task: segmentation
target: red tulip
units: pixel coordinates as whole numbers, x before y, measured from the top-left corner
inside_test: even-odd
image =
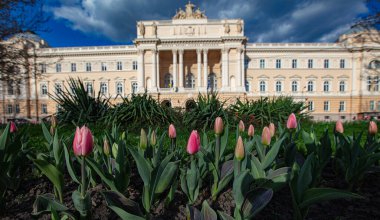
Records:
[[[374,135],[378,132],[378,128],[376,122],[372,121],[370,121],[369,126],[369,134]]]
[[[245,128],[244,122],[241,120],[239,122],[238,128],[239,126],[239,131],[242,132],[244,132]]]
[[[218,135],[222,134],[223,132],[224,127],[222,118],[221,117],[217,117],[215,121],[214,128],[215,134]]]
[[[297,128],[297,121],[296,117],[294,113],[293,113],[289,115],[287,122],[287,128],[289,129],[293,129]]]
[[[268,127],[264,127],[263,129],[262,136],[262,144],[266,145],[266,146],[270,145],[271,139],[271,133],[269,128]]]
[[[92,152],[93,148],[93,138],[90,129],[85,126],[84,126],[80,128],[78,127],[76,128],[75,137],[74,136],[73,146],[74,154],[77,156],[86,156]]]
[[[269,126],[270,136],[273,137],[275,133],[275,125],[272,123],[270,123]]]
[[[200,150],[200,137],[197,131],[195,130],[193,130],[188,140],[187,148],[187,152],[192,155],[196,153]]]
[[[244,158],[245,154],[244,149],[244,144],[242,139],[240,135],[239,137],[235,148],[235,156],[238,161],[240,161]]]
[[[173,139],[176,138],[176,130],[173,124],[170,124],[169,129],[169,133],[168,131],[169,135],[169,138]]]
[[[254,133],[254,127],[251,123],[248,129],[248,135],[249,137],[253,137]]]
[[[18,130],[16,125],[12,120],[10,123],[10,132],[13,133],[14,133]]]
[[[343,133],[344,132],[344,128],[342,123],[341,120],[338,120],[336,123],[335,127],[335,131],[339,133]]]

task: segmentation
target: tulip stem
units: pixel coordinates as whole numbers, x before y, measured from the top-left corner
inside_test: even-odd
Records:
[[[173,151],[177,148],[175,146],[176,144],[176,138],[171,138],[171,152],[175,152]]]
[[[82,179],[81,194],[82,198],[86,197],[85,196],[86,182],[86,177],[85,162],[85,156],[82,156],[81,172],[82,176],[81,175]]]
[[[215,156],[215,165],[217,170],[219,170],[219,165],[220,149],[221,139],[220,135],[217,134],[216,137],[216,141]]]

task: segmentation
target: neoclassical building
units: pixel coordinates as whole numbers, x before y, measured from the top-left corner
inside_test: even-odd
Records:
[[[19,70],[29,78],[17,88],[10,82],[1,84],[0,102],[2,107],[0,111],[2,120],[21,118],[39,120],[56,112],[59,107],[48,95],[58,93],[67,86],[69,77],[82,79],[89,93],[93,95],[99,92],[105,97],[110,98],[115,102],[121,101],[120,97],[127,97],[134,93],[148,92],[160,102],[175,107],[184,107],[201,93],[216,90],[221,98],[232,104],[238,98],[251,100],[263,97],[291,96],[306,103],[314,120],[349,120],[370,116],[379,116],[380,108],[379,74],[380,66],[380,36],[378,31],[357,29],[343,35],[334,43],[250,43],[244,33],[244,21],[240,19],[211,19],[189,2],[184,9],[180,9],[171,20],[137,21],[137,35],[133,45],[52,48],[42,39],[34,35],[21,35],[16,38],[33,45],[30,50],[38,57],[32,61],[36,63],[35,69]]]

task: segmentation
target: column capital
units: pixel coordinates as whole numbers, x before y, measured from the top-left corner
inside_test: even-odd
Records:
[[[151,49],[151,51],[153,54],[157,54],[158,52],[159,51],[155,48]]]
[[[202,49],[198,48],[197,50],[196,48],[197,54],[201,54],[202,53]]]
[[[236,48],[237,52],[238,54],[239,52],[239,54],[243,52],[243,49],[241,48]]]
[[[184,51],[184,49],[178,49],[178,53],[181,55],[183,55]]]
[[[229,52],[231,48],[222,48],[221,51],[222,49],[222,53],[228,53]]]
[[[138,49],[137,51],[138,55],[140,55],[144,54],[145,50],[143,49]]]
[[[175,56],[177,53],[177,49],[172,49],[172,52]]]
[[[203,53],[206,54],[208,53],[208,49],[203,49]]]

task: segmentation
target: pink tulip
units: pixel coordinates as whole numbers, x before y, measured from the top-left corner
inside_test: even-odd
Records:
[[[214,128],[215,134],[218,135],[222,134],[223,132],[224,127],[222,118],[221,117],[217,117],[215,121]]]
[[[239,122],[238,128],[239,126],[239,131],[242,132],[244,132],[245,128],[244,122],[241,120]]]
[[[173,139],[176,138],[176,130],[173,124],[170,124],[169,129],[169,138]]]
[[[268,127],[264,127],[263,129],[262,136],[262,144],[266,145],[266,146],[270,145],[271,139],[271,133],[269,128]]]
[[[192,155],[193,155],[199,151],[201,146],[200,145],[200,137],[197,131],[195,130],[193,130],[188,140],[187,148],[187,152]]]
[[[18,130],[16,125],[12,120],[10,123],[10,132],[13,133],[14,133]]]
[[[73,146],[74,154],[77,156],[86,156],[90,154],[92,152],[93,148],[93,138],[90,129],[85,126],[84,126],[80,128],[78,127],[76,128],[75,137],[74,136]]]
[[[297,127],[297,121],[296,117],[294,113],[293,113],[289,115],[287,122],[287,128],[290,129],[296,129]]]
[[[244,144],[242,139],[240,135],[239,137],[235,148],[235,156],[238,161],[240,161],[244,158],[245,154],[244,149]]]
[[[275,125],[272,123],[270,123],[269,126],[270,136],[273,137],[275,133]]]
[[[248,129],[248,135],[249,137],[253,137],[254,133],[254,127],[251,123]]]
[[[341,120],[338,120],[336,123],[335,127],[335,131],[339,133],[343,133],[344,132],[344,128],[342,123]]]
[[[374,135],[378,132],[378,128],[376,122],[372,121],[370,121],[369,126],[369,134]]]

